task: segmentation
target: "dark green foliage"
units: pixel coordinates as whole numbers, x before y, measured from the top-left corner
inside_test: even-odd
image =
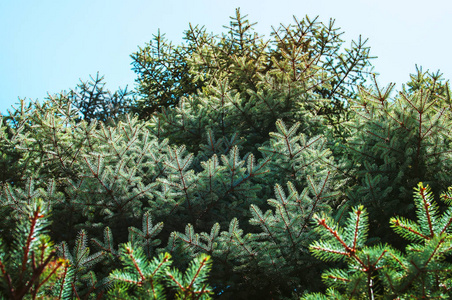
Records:
[[[129,243],[122,245],[120,249],[120,258],[125,267],[121,270],[115,270],[110,274],[110,278],[116,282],[115,286],[109,292],[109,296],[122,299],[165,299],[165,288],[171,289],[175,299],[210,299],[211,289],[206,283],[211,263],[209,256],[205,255],[200,255],[192,261],[184,274],[180,273],[177,269],[170,269],[171,263],[171,257],[168,253],[162,254],[150,261],[148,261],[141,247],[135,248]]]
[[[134,247],[142,247],[149,258],[153,254],[154,247],[160,245],[161,241],[155,238],[161,231],[165,223],[161,222],[155,225],[152,224],[152,219],[151,214],[148,210],[143,216],[142,226],[142,230],[138,229],[134,227],[129,227],[129,240]]]
[[[61,276],[61,270],[67,266],[68,262],[63,259],[57,257],[52,243],[47,233],[50,211],[46,206],[42,199],[34,199],[27,204],[21,202],[20,211],[15,214],[15,225],[12,234],[12,238],[8,240],[0,239],[0,269],[1,273],[0,282],[0,296],[10,299],[22,299],[30,296],[34,299],[38,298],[42,299],[46,297],[57,279]]]
[[[72,289],[73,296],[79,296],[89,294],[103,285],[107,282],[98,282],[96,276],[92,270],[95,264],[102,260],[102,259],[106,252],[100,251],[90,255],[90,249],[87,245],[88,238],[85,231],[81,230],[78,235],[73,249],[71,252],[66,242],[62,242],[58,247],[59,255],[69,262],[69,269],[66,277],[62,279],[62,283],[68,281]],[[63,285],[59,288],[63,289]]]
[[[96,120],[105,122],[110,121],[121,116],[129,111],[132,99],[128,97],[132,94],[127,91],[127,87],[123,90],[120,89],[113,93],[105,89],[104,77],[99,77],[98,72],[96,77],[90,77],[90,81],[85,82],[81,81],[76,88],[71,90],[67,95],[61,95],[64,97],[58,101],[70,101],[79,111],[81,115],[80,119],[87,120],[87,121]]]
[[[0,172],[0,177],[3,184],[7,182],[17,184],[31,173],[27,173],[28,165],[33,159],[29,154],[16,147],[20,144],[20,139],[28,139],[31,124],[29,117],[34,107],[31,102],[28,106],[24,100],[20,100],[20,105],[17,109],[9,110],[9,115],[0,117],[1,121],[0,140],[1,147],[0,152],[0,166],[3,172]]]
[[[411,243],[401,252],[388,245],[366,246],[367,235],[369,227],[367,211],[361,206],[356,207],[351,214],[343,228],[324,214],[314,216],[314,220],[321,239],[311,244],[310,249],[317,258],[326,261],[346,260],[347,269],[330,269],[322,274],[322,278],[326,285],[333,289],[327,290],[326,297],[318,294],[311,294],[302,299],[329,299],[334,295],[339,299],[373,299],[377,298],[394,299],[418,299],[447,298],[452,291],[451,263],[445,259],[452,254],[451,222],[452,223],[451,188],[445,193],[441,197],[448,206],[444,213],[440,213],[429,187],[420,183],[415,190],[414,201],[416,208],[417,222],[399,216],[391,218],[390,223],[395,232]]]
[[[418,71],[396,96],[392,96],[392,87],[364,86],[371,57],[365,41],[360,39],[346,48],[333,21],[325,24],[315,19],[294,19],[294,24],[276,28],[268,39],[254,32],[253,24],[237,10],[224,35],[209,34],[205,28],[190,25],[183,44],[174,46],[158,33],[150,43],[132,54],[133,68],[138,77],[133,100],[125,90],[112,94],[105,90],[103,78],[98,76],[80,84],[72,92],[51,96],[41,103],[24,104],[1,118],[0,129],[0,236],[7,251],[13,244],[4,241],[20,240],[17,231],[26,236],[23,224],[14,216],[27,215],[27,209],[40,197],[43,209],[52,211],[48,235],[56,242],[62,262],[51,291],[44,289],[46,296],[62,299],[116,298],[121,299],[160,298],[202,299],[211,296],[226,299],[286,299],[323,291],[324,285],[319,279],[324,271],[328,297],[341,299],[341,294],[369,295],[369,286],[372,293],[413,297],[441,295],[449,285],[447,260],[440,259],[447,254],[449,209],[448,203],[423,209],[421,195],[412,203],[411,189],[422,180],[438,191],[451,185],[451,124],[449,87],[439,74]],[[400,214],[391,224],[406,240],[395,237],[386,220]],[[313,230],[312,217],[321,223],[322,230]],[[430,270],[434,270],[444,287],[433,280]],[[308,245],[315,245],[315,255],[328,263],[314,258]],[[355,209],[348,219],[343,215],[351,206]],[[429,268],[416,271],[414,264]]]
[[[132,68],[138,75],[137,81],[138,85],[137,92],[141,97],[137,100],[137,107],[133,110],[143,117],[148,117],[155,111],[167,107],[172,107],[179,101],[180,97],[196,93],[197,89],[203,86],[193,82],[186,59],[194,51],[189,47],[181,47],[175,46],[168,42],[160,32],[147,45],[131,55],[133,68]]]
[[[295,24],[275,29],[270,39],[266,40],[254,32],[253,25],[237,9],[236,16],[232,19],[227,33],[220,36],[208,34],[206,29],[192,26],[186,33],[185,44],[175,47],[160,42],[159,35],[154,43],[132,55],[136,65],[148,64],[145,69],[135,69],[139,77],[138,90],[146,94],[136,105],[136,110],[141,117],[154,119],[158,126],[158,136],[170,137],[172,141],[196,146],[204,141],[205,127],[210,127],[223,136],[228,137],[235,132],[245,135],[251,145],[264,142],[268,133],[273,130],[277,119],[293,122],[294,118],[303,123],[312,123],[310,119],[318,115],[326,116],[326,121],[336,128],[345,117],[344,107],[351,96],[355,97],[356,85],[364,81],[365,70],[369,65],[369,49],[361,39],[344,52],[340,51],[343,44],[341,34],[332,21],[327,25],[307,18],[300,21],[295,18]],[[175,90],[170,101],[160,96],[163,86],[167,90]],[[155,107],[160,107],[161,113],[151,116]],[[164,47],[163,54],[155,49],[159,46]],[[169,76],[168,72],[182,74],[181,76]],[[178,107],[174,110],[163,109],[168,106]],[[148,77],[149,68],[156,74]],[[306,126],[307,133],[314,129]],[[171,102],[160,105],[160,101]]]
[[[452,118],[448,97],[448,87],[443,85],[439,77],[422,73],[418,73],[417,77],[412,77],[415,81],[407,84],[414,87],[407,91],[402,91],[393,99],[389,98],[392,90],[392,86],[382,90],[376,83],[372,89],[361,88],[360,95],[352,106],[355,116],[346,128],[351,131],[347,142],[348,151],[345,162],[347,172],[351,173],[358,184],[350,189],[349,196],[353,205],[364,203],[370,210],[373,234],[384,236],[388,230],[383,220],[392,217],[394,211],[412,216],[414,212],[412,203],[410,199],[410,189],[421,181],[427,182],[437,189],[444,190],[452,181],[450,169],[452,158],[450,147],[451,143]]]

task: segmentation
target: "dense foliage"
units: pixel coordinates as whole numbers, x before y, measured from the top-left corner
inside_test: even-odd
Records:
[[[181,45],[175,46],[158,33],[149,43],[131,55],[138,82],[133,95],[125,90],[109,93],[99,75],[67,93],[53,95],[41,103],[24,103],[0,119],[0,181],[1,295],[19,300],[23,295],[40,298],[194,299],[221,298],[225,299],[346,298],[447,297],[451,287],[450,271],[451,190],[441,195],[445,205],[435,204],[430,186],[437,196],[452,184],[450,89],[440,75],[418,70],[396,95],[392,86],[381,88],[371,73],[370,50],[360,38],[347,49],[333,20],[326,24],[307,18],[277,28],[267,40],[253,31],[253,25],[237,11],[225,33],[217,37],[202,27],[190,26]]]

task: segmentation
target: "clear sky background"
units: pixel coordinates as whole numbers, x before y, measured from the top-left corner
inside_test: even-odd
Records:
[[[336,25],[344,31],[347,45],[360,35],[369,39],[371,54],[379,57],[373,61],[374,71],[381,74],[378,79],[380,84],[397,83],[398,87],[409,79],[409,74],[414,72],[416,64],[432,71],[441,70],[446,79],[452,78],[452,65],[451,56],[452,2],[447,0],[364,0],[220,0],[15,0],[0,0],[0,112],[4,113],[20,98],[43,100],[48,92],[52,94],[75,87],[80,79],[85,80],[98,72],[105,77],[108,89],[113,90],[127,85],[133,89],[135,76],[131,68],[129,55],[150,40],[159,29],[170,40],[178,44],[182,42],[183,33],[189,23],[205,25],[208,31],[218,34],[225,31],[222,25],[229,25],[229,16],[235,15],[235,8],[240,7],[242,14],[248,14],[250,21],[257,22],[256,31],[269,37],[271,26],[277,27],[281,23],[285,25],[292,23],[294,14],[299,20],[306,15],[312,17],[319,16],[321,21],[328,22],[330,18],[336,19]]]

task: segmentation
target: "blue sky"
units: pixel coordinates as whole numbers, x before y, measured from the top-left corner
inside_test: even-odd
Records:
[[[452,62],[450,56],[452,41],[450,35],[452,27],[452,2],[448,0],[391,0],[291,0],[268,1],[264,0],[229,1],[223,0],[157,0],[77,0],[0,0],[0,7],[0,112],[5,113],[20,97],[35,100],[45,98],[48,92],[52,94],[75,87],[80,79],[85,80],[98,72],[104,76],[109,90],[115,90],[119,87],[134,86],[135,75],[131,70],[129,55],[150,40],[159,29],[172,41],[179,44],[189,23],[205,25],[208,31],[220,34],[224,30],[222,26],[229,24],[229,17],[235,14],[235,8],[240,7],[242,14],[248,14],[250,21],[257,22],[256,31],[268,36],[272,26],[293,23],[293,15],[300,19],[306,15],[312,17],[319,16],[325,23],[331,18],[336,19],[336,25],[342,28],[347,43],[361,35],[369,40],[372,54],[379,57],[373,61],[376,72],[381,74],[378,79],[380,84],[397,83],[398,87],[409,79],[409,74],[415,72],[415,64],[434,71],[440,69],[448,80],[452,75]]]

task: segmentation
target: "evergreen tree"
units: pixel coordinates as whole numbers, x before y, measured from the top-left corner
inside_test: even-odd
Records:
[[[415,190],[414,201],[416,208],[417,222],[399,216],[391,218],[390,223],[395,232],[412,243],[406,247],[405,252],[401,252],[388,245],[366,246],[367,235],[369,227],[367,210],[361,205],[353,209],[344,227],[339,226],[336,222],[324,214],[313,216],[318,230],[322,238],[309,246],[315,256],[325,261],[332,261],[345,260],[348,269],[330,269],[322,274],[323,281],[330,287],[324,296],[317,294],[306,295],[303,299],[373,299],[377,298],[394,299],[440,299],[449,297],[452,287],[452,280],[450,271],[452,266],[446,259],[451,253],[452,245],[451,229],[452,215],[451,198],[452,187],[440,197],[448,206],[444,213],[440,213],[438,205],[433,199],[433,195],[429,187],[419,183]]]
[[[48,296],[51,291],[54,284],[63,274],[68,262],[62,258],[58,258],[47,231],[49,223],[50,210],[41,198],[33,198],[27,203],[17,203],[11,204],[20,206],[11,219],[15,224],[13,232],[8,233],[12,236],[8,240],[0,239],[0,269],[1,273],[0,282],[0,296],[10,299],[21,299],[28,297],[43,299]]]
[[[426,189],[424,202],[419,186],[414,206],[411,200],[411,189],[422,180],[438,191],[450,186],[450,90],[440,74],[418,71],[396,96],[391,97],[392,87],[364,86],[371,58],[366,42],[359,39],[346,49],[333,20],[326,24],[307,17],[287,26],[279,26],[268,39],[255,33],[251,22],[237,10],[223,35],[208,34],[206,28],[190,25],[182,45],[174,46],[158,33],[151,42],[132,54],[133,68],[137,75],[137,87],[132,98],[126,91],[108,93],[99,74],[69,92],[50,96],[43,103],[20,104],[19,108],[2,117],[0,125],[0,202],[3,279],[2,294],[10,296],[18,290],[56,298],[166,298],[202,299],[210,297],[245,299],[295,298],[322,291],[321,273],[331,265],[316,259],[311,254],[326,260],[347,256],[350,270],[339,260],[328,273],[345,284],[334,283],[328,291],[333,296],[383,294],[415,297],[447,294],[449,288],[448,263],[440,258],[448,254],[446,225],[449,214],[448,201],[443,207],[422,209],[422,203],[432,203],[432,195]],[[22,254],[20,246],[30,232],[27,217],[19,222],[14,216],[24,216],[38,202],[50,225],[39,233],[57,244],[42,252],[44,260],[24,264],[26,273],[11,274],[10,267]],[[406,238],[420,237],[409,245],[394,237],[387,222],[395,213],[403,217],[392,219],[392,226]],[[38,278],[32,288],[23,281],[7,282],[15,276]],[[427,263],[425,259],[436,245],[445,251]],[[431,267],[437,277],[428,271],[417,272],[411,261]],[[383,279],[377,264],[391,263]],[[40,273],[56,272],[42,284]],[[355,207],[349,220],[342,216],[349,207]],[[7,256],[9,249],[17,249],[16,257]],[[338,233],[336,240],[327,238],[335,229]],[[336,256],[327,251],[329,246],[339,251]],[[45,286],[51,282],[56,287],[50,291]],[[381,253],[392,253],[391,259]]]
[[[390,219],[395,211],[410,217],[414,217],[414,207],[411,203],[409,190],[420,181],[426,182],[437,190],[445,190],[452,180],[449,170],[452,162],[451,149],[451,110],[448,86],[438,74],[430,74],[419,71],[396,97],[390,98],[393,86],[381,89],[375,81],[373,88],[360,88],[360,94],[351,107],[355,116],[343,127],[350,132],[346,147],[346,153],[343,170],[358,184],[350,186],[348,195],[352,206],[364,203],[369,209],[372,225],[372,230],[375,235],[384,236],[389,232],[384,219]]]
[[[61,95],[63,99],[59,101],[71,101],[75,107],[77,107],[81,116],[80,118],[89,121],[95,119],[99,121],[107,122],[119,117],[129,111],[129,106],[132,99],[128,97],[132,94],[127,90],[127,86],[124,90],[120,89],[113,93],[105,89],[104,76],[100,77],[98,72],[95,78],[91,76],[89,81],[80,81],[80,82],[75,89],[71,89],[69,93]]]

